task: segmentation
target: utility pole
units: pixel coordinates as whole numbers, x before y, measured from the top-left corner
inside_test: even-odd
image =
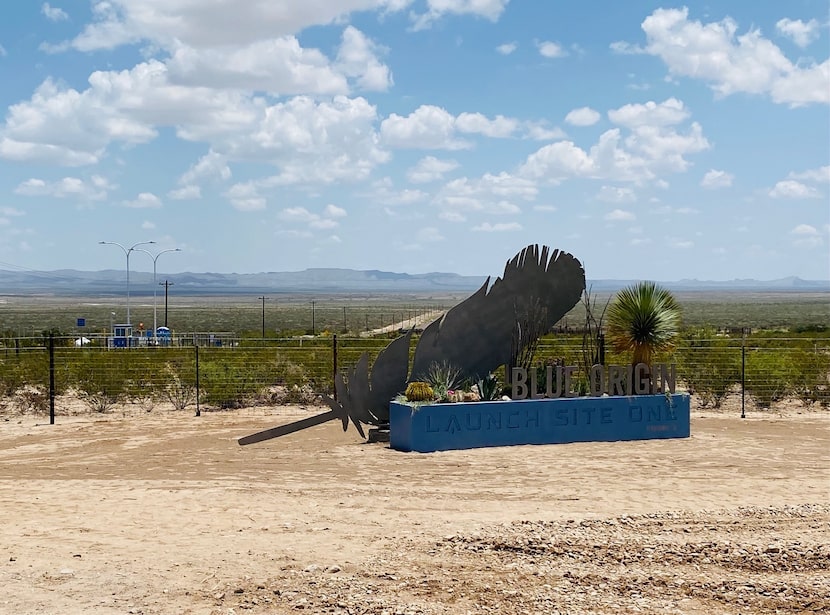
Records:
[[[261,332],[261,336],[264,340],[265,336],[265,305],[266,297],[264,296],[260,296],[262,297],[258,297],[262,302],[262,319]]]
[[[175,284],[166,280],[158,285],[165,287],[165,296],[164,319],[164,327],[167,328],[168,326],[168,293],[170,285],[171,286]]]
[[[316,335],[315,318],[315,301],[312,300],[311,302],[312,330],[312,336]]]

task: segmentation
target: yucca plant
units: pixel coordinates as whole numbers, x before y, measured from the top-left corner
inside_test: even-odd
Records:
[[[681,314],[680,306],[670,292],[653,282],[643,281],[620,290],[608,308],[607,317],[607,337],[616,352],[632,352],[632,364],[644,363],[650,366],[655,353],[671,348],[680,328]]]

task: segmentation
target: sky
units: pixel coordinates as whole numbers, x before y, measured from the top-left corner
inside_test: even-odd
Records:
[[[479,0],[31,0],[4,3],[0,42],[0,270],[124,269],[126,249],[153,240],[129,256],[131,270],[165,272],[249,273],[335,267],[414,273],[439,272],[498,276],[509,258],[530,243],[572,252],[584,265],[588,279],[708,280],[800,278],[830,280],[830,30],[826,0],[688,2]]]

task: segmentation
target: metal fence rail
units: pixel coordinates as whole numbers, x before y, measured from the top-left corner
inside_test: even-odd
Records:
[[[386,338],[319,336],[278,339],[248,339],[229,344],[113,348],[98,344],[77,345],[75,338],[20,338],[6,341],[0,349],[0,408],[60,415],[70,401],[92,411],[104,412],[122,403],[142,404],[149,409],[163,403],[178,409],[226,409],[263,404],[310,402],[320,393],[333,395],[334,372],[355,364],[362,353],[367,352],[371,363],[390,340]],[[826,338],[747,338],[714,337],[684,339],[673,351],[657,358],[657,362],[677,364],[678,387],[693,393],[699,406],[718,407],[728,395],[740,394],[756,407],[765,409],[787,398],[830,407],[830,345]],[[555,336],[543,339],[536,350],[535,365],[555,362],[583,366],[590,363],[577,336]],[[608,349],[605,363],[624,366],[629,359]]]

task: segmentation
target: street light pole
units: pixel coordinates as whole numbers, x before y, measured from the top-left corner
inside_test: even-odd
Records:
[[[102,245],[115,245],[122,249],[126,257],[126,274],[127,296],[127,302],[126,306],[127,316],[127,325],[131,325],[130,310],[130,270],[129,265],[130,253],[135,250],[138,246],[142,245],[155,244],[155,241],[146,241],[133,244],[130,248],[126,248],[118,242],[100,241],[98,243]]]
[[[139,249],[135,251],[140,251],[149,255],[153,261],[153,337],[153,341],[155,345],[157,334],[157,286],[158,288],[157,279],[157,259],[163,254],[169,252],[178,252],[182,250],[179,248],[173,248],[167,249],[161,251],[154,256],[149,250]]]

